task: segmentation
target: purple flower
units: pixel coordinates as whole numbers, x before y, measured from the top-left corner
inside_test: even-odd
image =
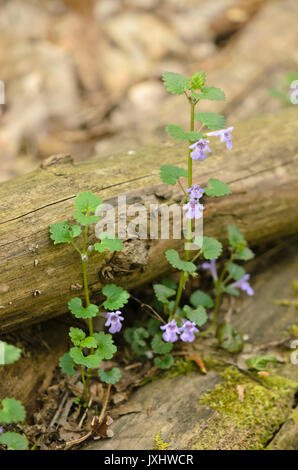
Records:
[[[0,425],[0,433],[1,435],[4,431],[2,427]]]
[[[121,321],[125,319],[123,318],[125,317],[121,316],[121,311],[118,311],[114,312],[106,312],[104,316],[108,319],[107,320],[105,324],[105,326],[110,326],[109,331],[111,334],[116,333],[120,331],[122,327],[122,325]]]
[[[250,274],[246,274],[239,280],[230,285],[233,287],[239,288],[245,292],[250,296],[254,295],[254,291],[250,285],[248,281],[250,277]]]
[[[208,136],[215,136],[220,137],[220,139],[222,143],[226,143],[226,146],[230,151],[232,148],[231,133],[235,127],[231,126],[226,129],[219,130],[207,133]]]
[[[199,186],[200,185],[194,184],[196,185],[193,185],[185,191],[189,194],[190,199],[197,200],[199,200],[202,196],[204,192],[204,189]]]
[[[195,336],[194,333],[198,333],[200,331],[196,328],[196,324],[193,322],[187,320],[183,320],[183,325],[180,329],[180,333],[181,331],[182,333],[180,337],[182,341],[187,342],[192,342],[195,340]]]
[[[209,140],[200,139],[200,140],[189,146],[189,148],[193,150],[191,153],[191,158],[194,160],[203,161],[207,158],[206,151],[211,152],[211,150],[208,145],[209,141]]]
[[[209,270],[211,274],[214,281],[217,281],[218,279],[217,271],[216,266],[216,259],[213,259],[209,262],[205,262],[198,266],[201,268],[207,270]]]
[[[162,336],[164,341],[167,342],[174,342],[178,340],[178,336],[176,336],[180,333],[180,329],[179,329],[175,320],[173,320],[167,324],[160,327],[161,330],[165,330],[165,331]]]
[[[183,206],[183,210],[187,211],[186,212],[185,214],[186,218],[191,219],[195,218],[196,219],[201,218],[203,213],[204,207],[203,205],[197,202],[197,200],[191,199],[190,199],[188,203],[184,205]]]

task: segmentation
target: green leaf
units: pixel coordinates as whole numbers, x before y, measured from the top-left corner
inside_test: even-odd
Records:
[[[184,129],[180,126],[169,124],[171,125],[166,126],[166,130],[170,136],[176,139],[181,141],[185,140],[185,133]]]
[[[193,309],[187,305],[185,305],[183,309],[186,315],[187,319],[191,321],[192,322],[196,323],[196,325],[200,326],[204,325],[207,321],[208,319],[205,308],[201,305],[200,305],[195,309]]]
[[[255,356],[248,359],[245,362],[249,370],[263,371],[267,370],[267,367],[269,363],[278,364],[278,361],[276,357],[271,355],[267,355],[261,356]]]
[[[239,290],[231,285],[226,286],[222,285],[221,286],[221,291],[230,295],[239,296]]]
[[[228,236],[230,245],[234,248],[240,247],[244,248],[246,246],[246,242],[244,237],[236,226],[230,225],[228,225]]]
[[[94,194],[90,190],[80,194],[76,197],[74,201],[74,205],[77,211],[81,213],[89,212],[95,212],[96,208],[102,204],[102,200],[97,196]]]
[[[183,94],[188,88],[189,90],[189,82],[187,78],[182,75],[176,73],[170,72],[164,72],[163,75],[162,80],[163,78],[164,85],[167,91],[173,94]]]
[[[119,368],[114,367],[113,369],[107,372],[103,370],[99,370],[98,373],[99,376],[102,381],[108,384],[114,384],[118,382],[121,378],[122,376],[120,371]]]
[[[196,267],[194,263],[181,260],[177,251],[173,249],[166,251],[166,257],[168,261],[173,267],[178,269],[179,270],[190,273],[194,273],[196,271]]]
[[[234,263],[231,263],[228,267],[228,271],[229,273],[235,281],[242,279],[245,274],[246,271],[245,270],[243,267],[238,265]]]
[[[72,376],[75,374],[74,363],[74,362],[72,358],[69,353],[65,353],[59,360],[59,365],[63,373],[68,374],[66,375]]]
[[[94,245],[94,249],[99,252],[103,252],[107,250],[107,251],[114,252],[123,250],[124,248],[123,242],[119,239],[118,238],[114,238],[110,235],[105,233],[100,235],[101,243],[95,243]]]
[[[218,197],[230,194],[232,193],[230,187],[223,182],[219,180],[214,178],[210,178],[208,181],[209,187],[205,188],[205,193],[209,196]]]
[[[173,279],[169,278],[164,278],[161,280],[161,284],[162,284],[167,287],[171,289],[177,290],[178,285]]]
[[[203,71],[198,71],[200,72],[196,72],[191,78],[191,87],[194,91],[196,89],[201,89],[204,85],[206,81],[206,73]]]
[[[224,322],[217,328],[216,337],[218,340],[220,346],[231,353],[237,353],[242,351],[244,343],[241,333],[236,330],[234,326],[228,323]]]
[[[148,333],[152,336],[153,336],[159,332],[160,330],[160,321],[154,318],[150,318],[148,321],[147,326]]]
[[[86,335],[83,330],[82,330],[78,328],[70,327],[70,330],[69,335],[72,341],[75,346],[79,346],[81,342],[81,341],[85,339]]]
[[[0,423],[15,423],[22,422],[25,420],[26,414],[25,409],[21,402],[16,400],[13,398],[4,398],[1,403],[0,406]]]
[[[173,348],[173,343],[169,342],[164,342],[162,339],[161,334],[157,333],[153,338],[151,342],[151,346],[154,352],[158,354],[166,354],[170,352]]]
[[[96,339],[92,336],[88,336],[88,337],[81,341],[80,346],[82,348],[86,347],[87,348],[92,349],[90,348],[95,348],[97,347],[97,343]]]
[[[145,328],[141,327],[137,327],[139,328],[134,328],[133,338],[133,342],[139,345],[140,346],[144,347],[146,346],[146,342],[143,340],[146,339],[149,337],[149,333],[148,332]]]
[[[69,225],[65,222],[58,222],[50,225],[50,233],[51,233],[50,237],[54,242],[55,246],[56,244],[65,243],[69,243],[71,242],[73,238],[77,237],[81,233],[81,229],[82,228],[77,225],[72,226],[74,227],[69,227]]]
[[[101,357],[98,356],[100,355],[95,354],[87,355],[89,356],[84,356],[82,351],[81,349],[77,347],[72,347],[74,348],[71,348],[69,353],[74,362],[79,365],[83,365],[87,367],[88,368],[97,368],[99,365],[101,361]]]
[[[201,250],[205,259],[211,260],[212,259],[217,259],[220,255],[222,251],[222,244],[217,240],[213,238],[204,236],[203,238],[203,242]]]
[[[107,334],[102,331],[98,333],[94,333],[94,337],[96,341],[98,347],[96,353],[96,354],[101,360],[105,359],[110,360],[116,352],[118,348],[114,345],[113,338],[111,334]]]
[[[7,446],[7,450],[28,450],[28,443],[26,439],[26,438],[19,434],[14,432],[7,432],[1,435],[0,433],[0,444],[5,445]]]
[[[226,101],[226,97],[224,92],[220,89],[215,87],[205,87],[201,89],[202,93],[203,94],[198,94],[198,97],[201,99],[216,100],[221,101]]]
[[[161,284],[154,284],[153,287],[155,294],[156,298],[163,304],[168,304],[169,300],[168,301],[169,297],[173,297],[176,293],[176,291],[165,286]]]
[[[107,310],[111,310],[112,311],[117,310],[121,308],[127,303],[130,296],[130,294],[125,290],[121,287],[114,284],[109,284],[105,286],[104,286],[102,290],[102,292],[107,298],[107,299],[103,304],[103,305]]]
[[[175,185],[180,178],[183,177],[187,177],[188,174],[186,170],[182,168],[176,166],[170,165],[162,165],[160,168],[160,177],[162,181],[166,184],[171,185]]]
[[[240,260],[247,261],[253,258],[254,258],[255,254],[254,253],[250,248],[246,247],[244,248],[238,248],[236,252],[236,258]]]
[[[204,136],[202,133],[201,133],[197,131],[189,131],[185,133],[185,139],[183,139],[192,142],[194,142],[199,140],[205,137]]]
[[[20,357],[21,353],[21,349],[16,347],[12,345],[10,345],[5,342],[0,341],[0,365],[4,365],[11,364],[17,361]]]
[[[200,290],[195,290],[197,291],[193,292],[189,299],[191,303],[194,307],[198,307],[198,306],[202,305],[203,307],[212,308],[214,304],[213,300],[211,297],[211,296]]]
[[[216,113],[206,112],[202,112],[200,113],[196,113],[195,115],[195,119],[203,123],[207,128],[211,130],[215,130],[224,129],[226,125],[225,117],[222,115]]]
[[[78,222],[84,226],[89,225],[96,223],[100,220],[100,218],[99,216],[91,215],[88,216],[88,215],[81,214],[80,212],[75,212],[73,215],[74,217]]]
[[[172,355],[170,354],[165,354],[163,358],[158,357],[154,358],[154,364],[161,369],[168,369],[174,364],[174,360]]]
[[[169,124],[166,128],[167,131],[169,135],[177,140],[182,141],[187,141],[192,142],[197,141],[204,137],[205,136],[201,133],[197,131],[191,131],[185,132],[182,127],[175,125]]]
[[[96,316],[99,310],[98,306],[91,304],[87,307],[83,307],[82,304],[82,300],[78,297],[71,299],[68,303],[68,307],[69,309],[76,318],[86,318],[84,319],[92,318]]]

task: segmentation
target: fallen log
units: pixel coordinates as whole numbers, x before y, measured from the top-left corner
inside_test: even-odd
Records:
[[[118,194],[127,196],[127,204],[138,202],[171,204],[182,199],[181,190],[160,184],[158,169],[160,164],[185,165],[185,145],[166,142],[158,146],[142,148],[134,152],[115,155],[78,164],[73,163],[71,157],[53,157],[43,164],[41,168],[23,176],[8,181],[0,185],[0,244],[0,327],[3,332],[65,313],[67,301],[72,297],[83,294],[79,260],[70,246],[53,246],[49,238],[49,225],[57,221],[71,220],[73,201],[78,193],[90,189],[106,201],[116,206]],[[283,236],[297,232],[298,224],[297,211],[298,189],[298,145],[296,123],[296,109],[291,109],[275,115],[264,116],[236,125],[234,132],[234,146],[231,152],[226,151],[221,144],[214,143],[212,156],[202,163],[194,164],[194,183],[206,184],[209,177],[217,177],[229,184],[233,192],[230,196],[209,200],[204,216],[204,232],[225,242],[227,223],[235,223],[245,235],[249,242],[258,243],[278,239]],[[183,249],[184,240],[134,240],[128,237],[125,251],[115,256],[96,254],[93,262],[89,264],[88,276],[95,301],[102,283],[112,281],[129,289],[150,281],[170,270],[163,253],[170,248]],[[95,235],[90,233],[90,243],[95,242]]]

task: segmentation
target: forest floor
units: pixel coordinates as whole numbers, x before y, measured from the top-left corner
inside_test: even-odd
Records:
[[[82,387],[81,376],[65,377],[57,366],[57,359],[48,342],[56,335],[56,354],[68,348],[67,331],[70,325],[78,326],[68,315],[7,336],[6,340],[23,347],[24,354],[19,364],[23,380],[17,379],[14,365],[7,367],[7,388],[13,388],[15,397],[20,399],[28,381],[31,387],[26,401],[28,416],[26,424],[18,426],[29,439],[31,446],[51,450],[80,448],[95,449],[142,449],[163,448],[163,443],[169,443],[171,449],[236,449],[297,448],[296,393],[298,389],[298,367],[291,362],[292,343],[297,337],[297,293],[294,289],[297,270],[297,240],[292,238],[274,246],[261,250],[249,266],[255,291],[255,297],[224,298],[221,309],[221,321],[232,322],[244,336],[246,342],[241,353],[231,354],[220,348],[214,337],[199,338],[192,344],[177,344],[174,349],[175,364],[167,371],[160,371],[151,360],[137,359],[121,333],[117,340],[118,352],[113,361],[105,361],[104,368],[119,367],[123,378],[112,388],[100,427],[94,425],[94,416],[99,416],[105,399],[106,387],[95,379],[90,385],[88,406],[79,403]],[[142,326],[149,320],[150,309],[145,305],[152,304],[153,292],[149,286],[133,293],[144,305],[132,300],[124,312],[127,326],[134,326],[136,316]],[[248,370],[245,360],[256,355],[274,355],[278,361],[273,368],[259,372]],[[46,366],[47,373],[33,385],[31,372],[39,366],[42,371],[44,353],[52,358]],[[199,285],[208,288],[208,279],[193,280],[186,297]],[[26,362],[30,364],[30,373]]]

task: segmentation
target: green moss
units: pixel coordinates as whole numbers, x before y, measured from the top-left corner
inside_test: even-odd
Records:
[[[233,367],[228,367],[221,375],[223,381],[212,390],[203,395],[200,400],[200,405],[207,405],[215,411],[207,421],[207,426],[199,430],[200,440],[193,448],[197,449],[263,449],[274,433],[291,413],[291,406],[298,384],[288,379],[278,376],[258,377],[262,384],[243,374]],[[244,390],[244,401],[240,402],[237,388],[240,384]]]
[[[170,378],[176,377],[182,375],[188,375],[192,372],[198,371],[199,369],[197,365],[192,361],[187,359],[179,359],[174,363],[170,370],[162,374],[162,377],[172,377]]]
[[[294,324],[292,325],[287,329],[286,334],[290,336],[297,337],[298,337],[298,324]]]
[[[154,437],[153,439],[154,443],[154,448],[153,446],[152,450],[167,450],[170,446],[170,444],[163,441],[161,437],[161,433],[159,430]]]
[[[222,361],[211,356],[204,356],[203,359],[203,361],[208,372],[208,370],[222,371],[226,366],[226,363]]]

